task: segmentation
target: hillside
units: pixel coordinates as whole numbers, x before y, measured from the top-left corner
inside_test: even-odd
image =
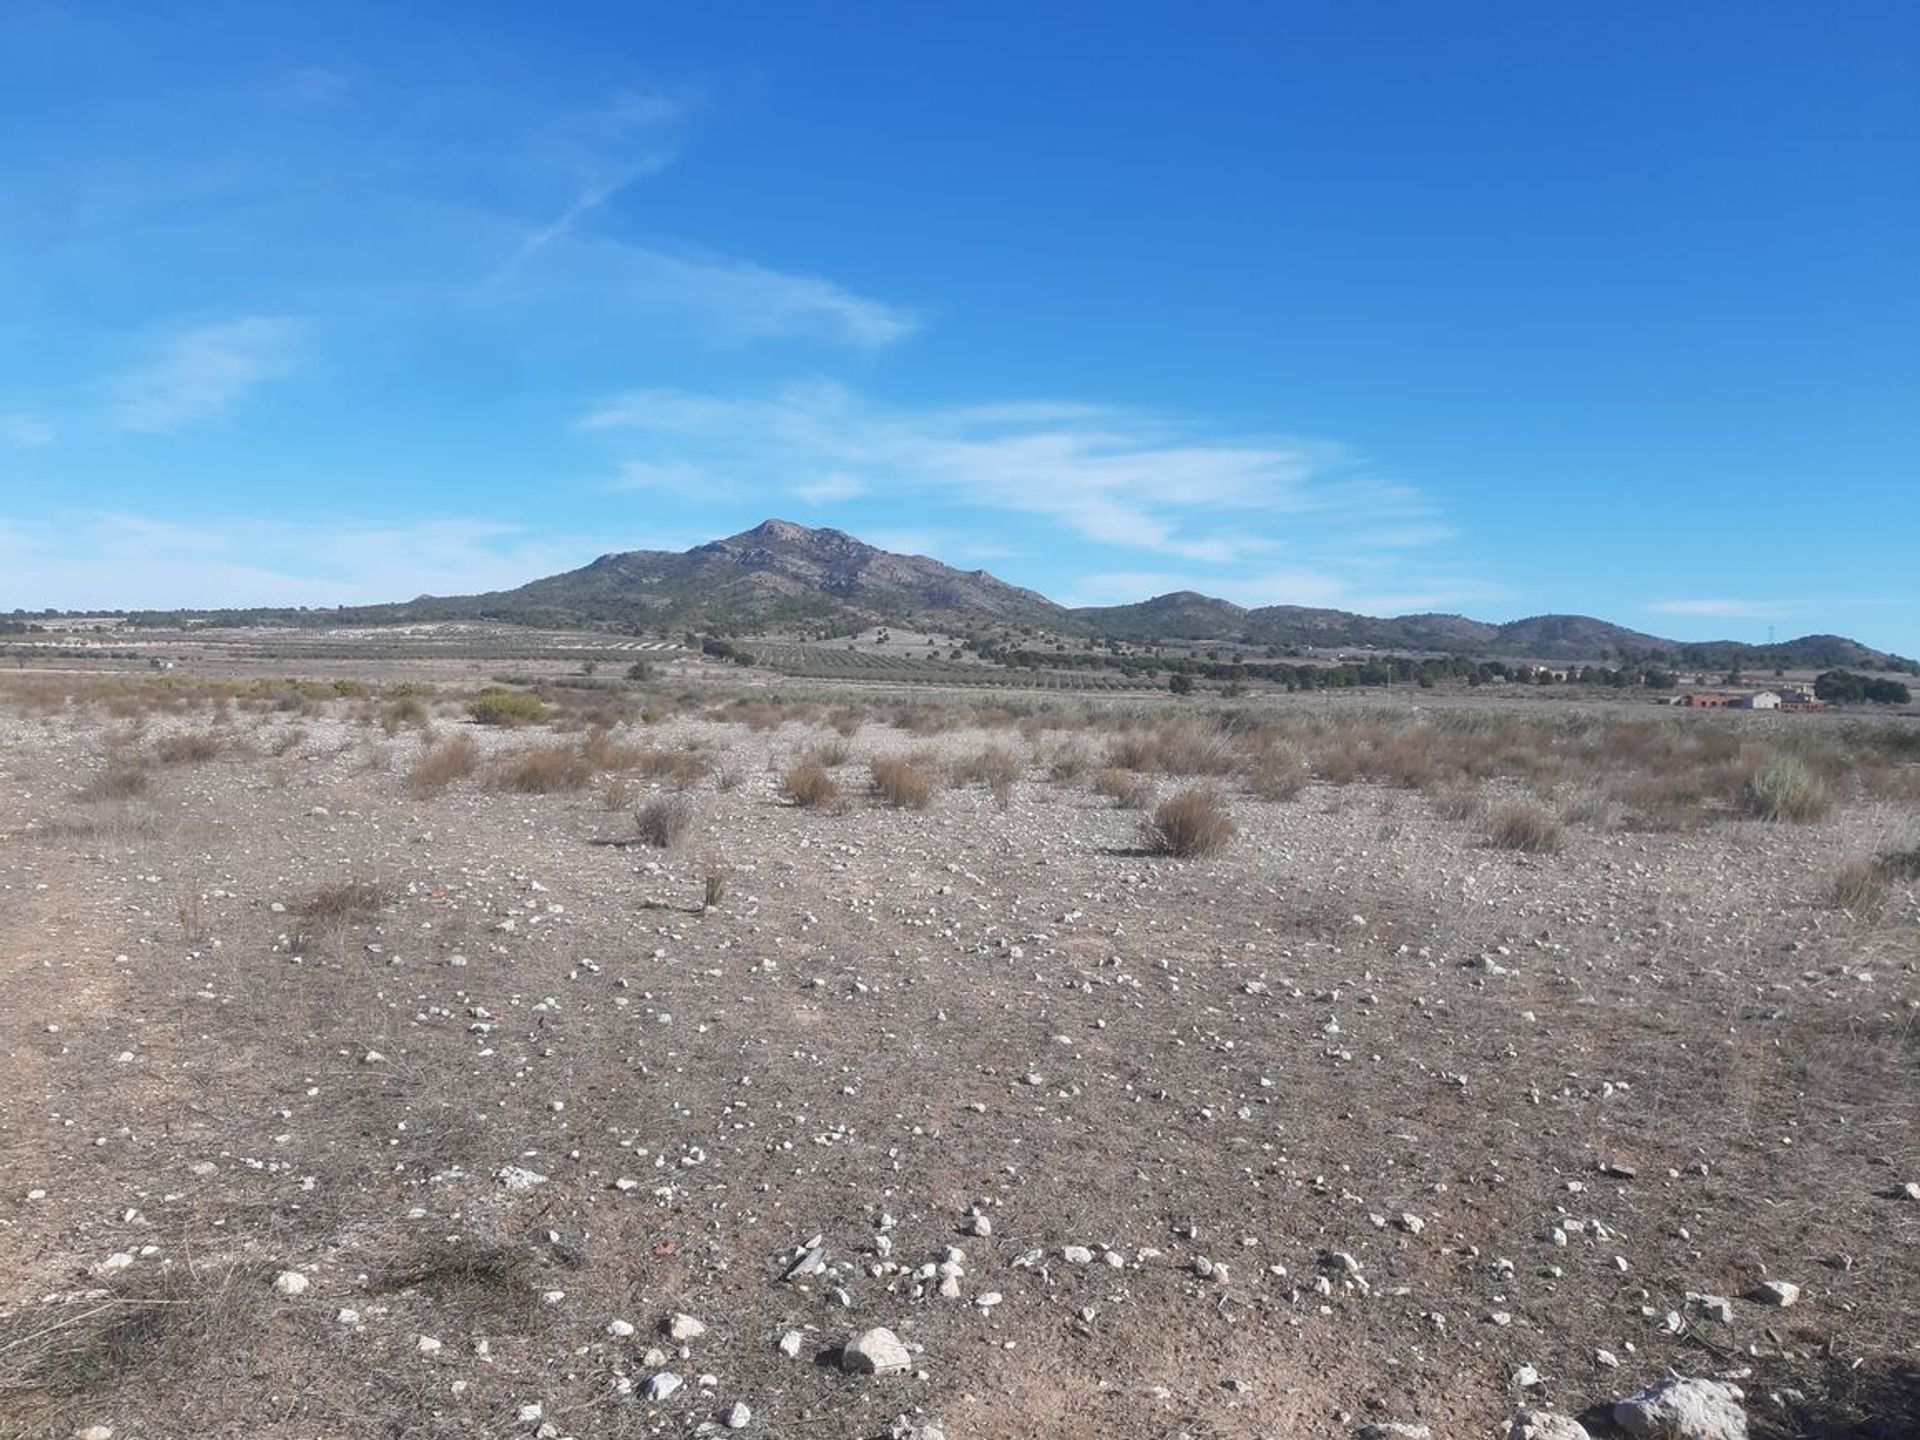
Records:
[[[1284,605],[1250,608],[1188,590],[1129,604],[1069,609],[981,570],[961,571],[929,557],[889,553],[843,532],[771,519],[747,531],[681,552],[639,550],[606,554],[583,567],[503,591],[325,611],[152,612],[135,617],[138,623],[165,624],[188,618],[229,624],[376,625],[453,620],[482,620],[551,628],[591,628],[637,633],[692,630],[735,635],[775,632],[849,633],[877,623],[909,622],[951,630],[1006,627],[1140,644],[1225,643],[1286,650],[1349,649],[1453,654],[1555,662],[1646,660],[1706,668],[1781,664],[1804,667],[1879,666],[1894,658],[1842,636],[1812,635],[1762,648],[1737,642],[1678,642],[1585,616],[1548,614],[1496,625],[1449,613],[1375,617],[1332,609]]]

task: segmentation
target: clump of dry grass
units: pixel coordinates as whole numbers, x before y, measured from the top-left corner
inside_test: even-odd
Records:
[[[1835,908],[1861,913],[1877,908],[1892,885],[1920,880],[1920,845],[1910,849],[1857,858],[1844,865],[1828,882],[1824,898],[1826,903]]]
[[[1049,779],[1057,784],[1068,785],[1078,783],[1092,767],[1092,758],[1084,748],[1076,743],[1068,742],[1053,750],[1045,759],[1044,763]]]
[[[94,777],[76,793],[75,799],[82,803],[130,800],[147,794],[151,787],[151,775],[148,769],[137,763],[116,762]]]
[[[844,737],[836,735],[832,740],[818,740],[807,746],[802,755],[803,762],[814,763],[830,770],[847,764],[851,758],[851,748]]]
[[[302,919],[322,927],[337,928],[374,918],[388,902],[387,887],[356,874],[343,881],[317,888],[289,906],[290,911]]]
[[[534,748],[501,758],[490,767],[486,779],[486,787],[491,790],[527,794],[547,794],[582,790],[590,784],[594,776],[593,766],[578,749],[569,745],[558,744]]]
[[[657,848],[666,849],[678,846],[692,829],[696,815],[690,801],[683,795],[667,795],[653,798],[635,812],[636,834],[642,843]]]
[[[878,757],[870,762],[870,791],[876,798],[896,807],[924,810],[931,804],[936,784],[928,771],[908,758],[900,756]]]
[[[1825,782],[1805,764],[1789,755],[1771,759],[1754,773],[1741,792],[1741,805],[1747,814],[1768,821],[1805,823],[1823,819],[1831,807],[1831,797]]]
[[[424,798],[438,794],[454,781],[474,773],[480,762],[479,747],[470,735],[456,735],[426,749],[416,761],[408,776],[409,790],[416,796]]]
[[[1245,784],[1248,792],[1264,800],[1277,801],[1295,798],[1307,788],[1310,777],[1305,760],[1295,748],[1283,743],[1275,743],[1262,748],[1253,757],[1246,776]]]
[[[1154,783],[1141,775],[1116,767],[1109,767],[1096,776],[1092,788],[1095,793],[1112,800],[1117,808],[1137,810],[1145,809],[1155,795]]]
[[[1564,832],[1559,822],[1551,815],[1536,806],[1515,804],[1504,806],[1493,814],[1488,828],[1487,843],[1494,848],[1533,854],[1556,853],[1564,845]]]
[[[952,771],[953,781],[958,785],[981,784],[996,792],[1009,788],[1018,780],[1022,768],[1018,758],[1007,746],[995,744],[986,747],[974,755],[955,761]]]
[[[218,757],[227,746],[226,738],[211,732],[194,732],[163,736],[154,745],[154,757],[165,764],[195,764],[208,762]]]
[[[1157,853],[1183,858],[1201,858],[1217,853],[1238,834],[1216,790],[1198,786],[1184,789],[1158,805],[1143,826],[1148,847]]]
[[[840,786],[828,770],[816,762],[804,761],[789,769],[782,778],[782,789],[797,807],[813,809],[830,809],[838,806],[842,798]]]

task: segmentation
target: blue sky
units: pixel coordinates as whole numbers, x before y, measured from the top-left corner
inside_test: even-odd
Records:
[[[652,5],[11,4],[0,10],[0,606],[353,602],[506,586],[623,548],[682,547],[776,516],[836,527],[1093,604],[1190,586],[1241,601],[1510,616],[1577,610],[1688,639],[1832,630],[1920,653],[1920,160],[1920,9],[1905,3],[1541,3]]]

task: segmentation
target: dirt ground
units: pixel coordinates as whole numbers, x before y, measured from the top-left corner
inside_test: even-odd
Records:
[[[1262,799],[1234,772],[1209,778],[1239,834],[1217,855],[1178,859],[1143,844],[1142,815],[1095,790],[1123,721],[1096,715],[1014,724],[961,712],[952,729],[827,694],[776,715],[712,700],[620,709],[603,743],[695,758],[674,775],[612,748],[547,794],[504,788],[496,757],[583,743],[585,721],[514,731],[473,725],[448,689],[396,721],[379,696],[145,708],[137,699],[0,694],[0,1435],[227,1436],[626,1436],[716,1433],[742,1401],[747,1436],[1350,1437],[1369,1424],[1427,1425],[1435,1440],[1498,1435],[1523,1403],[1601,1419],[1607,1402],[1675,1372],[1736,1382],[1760,1436],[1920,1434],[1920,1137],[1920,900],[1904,872],[1853,905],[1832,898],[1841,869],[1920,844],[1920,753],[1881,756],[1869,787],[1832,768],[1836,804],[1808,824],[1724,814],[1656,827],[1592,799],[1577,765],[1525,782],[1510,764],[1462,787],[1355,776],[1313,750],[1298,794]],[[1564,839],[1535,853],[1490,845],[1487,816],[1510,800],[1549,809]],[[941,783],[924,811],[870,798],[866,763],[901,755]],[[839,1347],[884,1325],[913,1352],[906,1374],[844,1374]],[[782,776],[812,746],[846,791],[841,807],[791,804]],[[670,849],[635,845],[635,809],[680,796],[691,827]],[[421,794],[414,767],[460,735],[479,746],[477,769]],[[1619,784],[1684,791],[1688,780],[1620,749]],[[1314,702],[1316,746],[1382,719]],[[995,793],[965,762],[998,748],[1016,767]],[[1792,718],[1666,717],[1633,725],[1778,726]],[[1770,1279],[1801,1287],[1790,1308],[1760,1298]],[[1193,780],[1146,769],[1157,801]],[[665,1328],[682,1313],[705,1329],[679,1342]],[[817,1244],[817,1270],[783,1278]]]

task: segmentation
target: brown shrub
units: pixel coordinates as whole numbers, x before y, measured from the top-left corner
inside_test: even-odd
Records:
[[[931,802],[935,787],[933,779],[927,771],[908,758],[897,756],[875,758],[870,764],[870,791],[876,797],[893,806],[919,810],[927,808]]]
[[[1857,912],[1868,912],[1878,907],[1891,885],[1920,880],[1920,845],[1911,849],[1855,859],[1844,866],[1829,880],[1824,897],[1826,903],[1832,907]]]
[[[683,788],[697,783],[709,770],[710,764],[705,758],[689,750],[671,750],[649,749],[639,753],[631,767],[645,778],[664,780]]]
[[[1277,744],[1262,749],[1253,758],[1246,779],[1246,790],[1262,799],[1276,801],[1295,798],[1307,788],[1310,777],[1306,763],[1297,750],[1289,745]]]
[[[812,762],[803,762],[786,771],[782,782],[784,791],[797,807],[815,809],[830,809],[839,805],[842,791],[833,776],[824,767]]]
[[[695,819],[694,807],[684,795],[656,796],[635,812],[636,835],[645,844],[661,849],[676,847],[691,830]]]
[[[1217,793],[1209,787],[1190,787],[1161,802],[1144,825],[1147,844],[1154,852],[1184,858],[1197,858],[1212,855],[1225,847],[1237,833]]]
[[[836,736],[833,740],[818,740],[806,747],[802,757],[803,763],[812,763],[830,769],[845,765],[851,758],[851,749],[845,738]]]
[[[471,736],[462,734],[442,741],[425,750],[416,761],[408,776],[409,790],[416,796],[425,798],[438,794],[454,781],[471,774],[478,768],[480,757],[479,747]]]
[[[357,874],[344,881],[316,889],[289,906],[292,913],[314,924],[327,927],[342,927],[353,922],[369,920],[377,916],[390,897],[385,887]]]
[[[499,759],[489,770],[485,784],[491,790],[530,794],[557,793],[585,789],[593,780],[594,770],[580,750],[568,745],[552,745],[530,749]]]
[[[1111,799],[1117,808],[1139,810],[1144,809],[1153,799],[1155,792],[1154,783],[1143,776],[1115,766],[1102,771],[1096,778],[1092,786],[1094,793]]]
[[[226,738],[209,732],[197,732],[164,736],[155,743],[154,756],[163,763],[172,764],[205,763],[218,757],[226,747]]]
[[[112,764],[78,791],[75,798],[82,803],[129,800],[148,793],[151,783],[151,774],[143,765],[118,762]]]
[[[1019,759],[1005,745],[991,745],[972,756],[963,758],[955,763],[952,774],[955,784],[982,784],[995,791],[1011,786],[1018,780],[1022,769]]]
[[[1553,853],[1560,850],[1565,840],[1561,824],[1551,815],[1535,806],[1508,804],[1494,814],[1489,825],[1487,843],[1494,848],[1537,854]]]

